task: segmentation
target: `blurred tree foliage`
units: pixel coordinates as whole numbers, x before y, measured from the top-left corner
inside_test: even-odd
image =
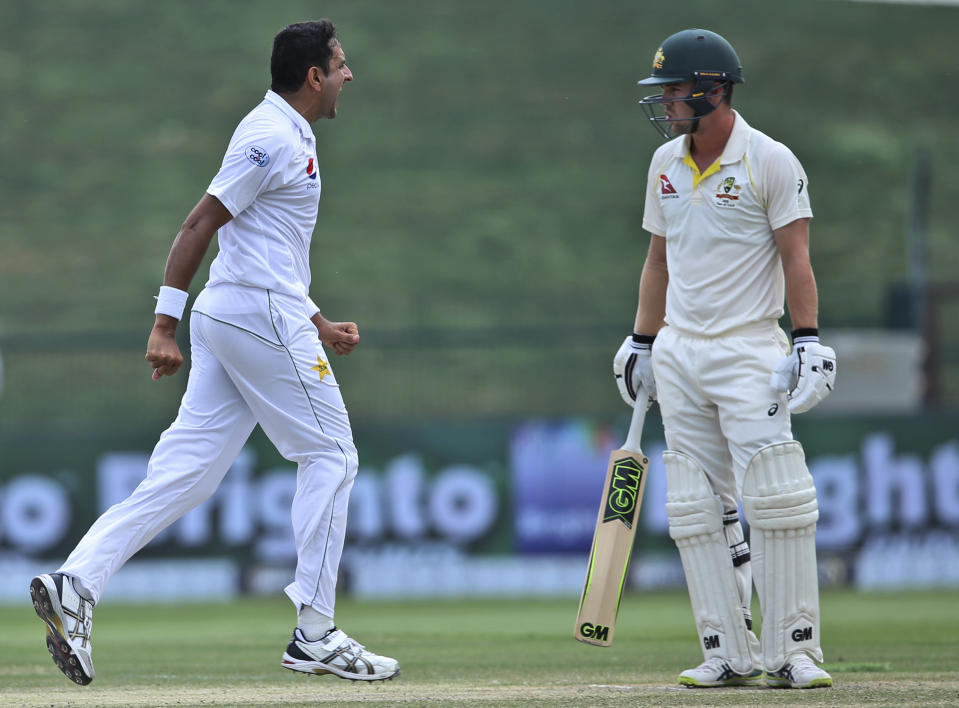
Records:
[[[660,141],[636,105],[652,55],[662,38],[683,27],[704,26],[724,34],[741,54],[747,83],[737,88],[734,104],[751,124],[790,146],[807,168],[814,211],[812,254],[819,284],[822,327],[884,325],[887,287],[908,277],[906,225],[912,157],[921,146],[933,154],[927,258],[931,280],[954,279],[959,263],[951,212],[959,196],[947,170],[958,160],[954,48],[959,9],[829,1],[795,3],[690,1],[678,3],[562,0],[462,2],[446,0],[286,2],[81,0],[65,3],[0,0],[5,35],[0,46],[0,141],[6,164],[0,175],[0,339],[7,352],[7,389],[0,403],[0,421],[163,418],[173,412],[185,378],[153,385],[140,358],[171,237],[215,173],[234,126],[268,89],[271,37],[287,23],[326,15],[336,22],[355,80],[341,95],[339,118],[316,124],[323,192],[313,249],[313,296],[330,318],[359,321],[367,352],[335,363],[355,418],[605,413],[620,405],[608,372],[612,353],[632,323],[638,277],[649,236],[640,229],[647,160]],[[203,287],[205,265],[192,290]]]

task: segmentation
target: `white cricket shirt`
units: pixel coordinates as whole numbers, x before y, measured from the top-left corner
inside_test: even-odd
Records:
[[[812,216],[808,193],[808,179],[799,161],[786,146],[753,129],[735,112],[735,124],[720,159],[701,174],[689,154],[687,135],[665,143],[654,153],[648,174],[643,229],[666,239],[669,280],[667,288],[666,323],[693,334],[715,336],[737,327],[783,316],[785,288],[781,259],[772,232],[800,218]]]
[[[194,310],[233,321],[252,309],[260,309],[266,291],[276,294],[284,301],[301,301],[310,316],[317,310],[308,299],[310,280],[309,248],[316,221],[321,189],[314,135],[307,120],[275,92],[267,91],[264,100],[239,123],[231,139],[220,168],[206,192],[219,200],[234,217],[218,231],[219,252],[211,265],[209,281],[194,306]]]

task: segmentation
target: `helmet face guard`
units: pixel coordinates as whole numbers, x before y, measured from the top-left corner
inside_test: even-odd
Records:
[[[714,72],[694,72],[695,83],[688,96],[665,98],[663,92],[644,97],[639,103],[654,129],[666,140],[676,137],[673,133],[673,123],[693,123],[689,133],[695,132],[699,123],[699,119],[715,110],[718,104],[714,106],[706,97],[713,89],[716,82],[723,82],[722,91],[719,95],[723,97],[727,94],[732,83],[729,79]],[[689,104],[693,111],[693,117],[669,118],[665,113],[664,104],[682,102]]]

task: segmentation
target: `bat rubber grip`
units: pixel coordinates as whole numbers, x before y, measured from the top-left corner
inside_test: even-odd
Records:
[[[637,399],[633,412],[626,440],[622,448],[635,453],[641,453],[641,439],[647,411],[647,406],[644,400],[645,395],[639,395]],[[645,394],[641,389],[640,394]]]

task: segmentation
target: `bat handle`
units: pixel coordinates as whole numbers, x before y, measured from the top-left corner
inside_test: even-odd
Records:
[[[648,407],[646,393],[644,389],[640,389],[633,411],[626,440],[623,446],[624,449],[637,453],[641,453],[641,439]]]

